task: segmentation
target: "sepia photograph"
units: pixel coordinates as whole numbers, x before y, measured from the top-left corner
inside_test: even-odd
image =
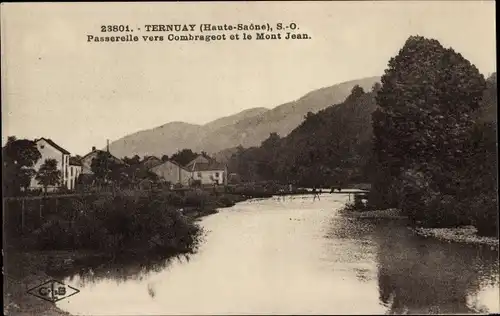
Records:
[[[125,315],[282,315],[500,314],[496,40],[495,1],[472,1],[359,1],[19,2],[3,2],[0,7],[2,146],[2,204],[3,314],[28,316]]]

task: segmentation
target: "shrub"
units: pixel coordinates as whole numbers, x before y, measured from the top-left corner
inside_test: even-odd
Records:
[[[472,223],[478,230],[478,235],[487,236],[494,236],[498,237],[498,218],[499,214],[498,209],[498,202],[496,194],[481,194],[473,198],[468,200],[465,206],[467,216],[471,219]]]
[[[180,183],[176,183],[174,186],[175,189],[178,189],[183,188],[183,185]]]
[[[201,228],[185,217],[170,204],[164,202],[175,197],[172,195],[166,195],[159,192],[133,195],[129,192],[121,192],[115,196],[87,197],[69,204],[74,208],[72,211],[78,214],[73,222],[58,218],[52,219],[31,235],[35,247],[41,249],[89,249],[110,252],[121,252],[130,251],[139,252],[157,250],[177,252],[191,252],[196,248],[201,232]]]
[[[192,180],[190,184],[191,187],[201,187],[202,183],[201,180]]]
[[[190,191],[186,192],[184,199],[185,206],[202,207],[208,203],[209,199],[209,195],[207,192],[200,190],[193,190],[195,191]]]
[[[184,205],[184,198],[179,194],[175,192],[169,191],[161,191],[156,197],[157,199],[161,199],[165,204],[171,205],[176,207],[180,207]]]
[[[233,199],[226,195],[224,195],[218,198],[217,202],[224,207],[229,207],[235,205],[235,203]]]

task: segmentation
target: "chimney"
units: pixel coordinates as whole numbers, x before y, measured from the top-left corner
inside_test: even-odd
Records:
[[[107,139],[107,152],[109,153],[110,152],[109,149],[109,139]]]
[[[92,152],[93,152],[97,149],[96,148],[94,145],[92,148]]]

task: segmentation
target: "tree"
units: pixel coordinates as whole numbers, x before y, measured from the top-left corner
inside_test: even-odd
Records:
[[[198,153],[194,152],[190,149],[184,149],[182,150],[177,152],[171,156],[171,159],[182,166],[184,166],[190,162],[198,156]]]
[[[46,159],[44,163],[40,167],[37,173],[35,178],[44,188],[46,194],[48,186],[54,186],[58,185],[61,179],[61,174],[60,170],[58,170],[57,166],[58,162],[54,159]]]
[[[355,85],[352,89],[350,94],[346,99],[345,101],[346,103],[351,102],[357,99],[363,95],[365,93],[363,88],[358,85]]]
[[[261,147],[269,150],[273,150],[277,148],[279,145],[281,139],[279,135],[277,133],[273,132],[274,133],[270,133],[269,137],[265,140],[262,142]]]
[[[36,145],[33,141],[25,139],[18,140],[15,136],[9,136],[6,145],[2,148],[3,164],[3,189],[6,196],[19,194],[21,186],[27,188],[34,173],[33,167],[41,157]]]
[[[136,155],[131,158],[127,157],[124,157],[122,161],[130,166],[138,165],[139,164],[141,160],[139,156],[137,155]]]
[[[169,160],[169,156],[165,154],[165,155],[162,156],[161,159],[164,163],[165,162]]]
[[[451,48],[446,49],[437,40],[411,35],[397,55],[389,61],[389,66],[381,80],[382,86],[376,96],[378,110],[373,114],[374,152],[379,173],[372,186],[383,203],[394,203],[389,198],[391,185],[405,170],[413,170],[410,174],[426,174],[432,178],[431,184],[437,186],[436,191],[444,193],[456,192],[457,186],[454,178],[459,170],[465,167],[463,163],[466,159],[456,159],[457,156],[464,156],[463,149],[468,141],[468,132],[474,124],[472,116],[479,107],[485,84],[485,80],[476,67]],[[416,199],[422,199],[416,195],[412,196]]]
[[[91,161],[91,169],[95,176],[98,181],[102,183],[105,183],[111,180],[118,182],[124,177],[125,170],[124,169],[124,165],[116,160],[109,152],[100,151],[95,158]]]
[[[30,168],[21,168],[18,177],[20,186],[23,188],[24,188],[25,193],[27,191],[31,183],[31,179],[36,175],[36,171],[34,169]]]
[[[378,93],[378,92],[381,88],[382,87],[380,83],[378,82],[376,82],[372,87],[372,92],[377,93]]]

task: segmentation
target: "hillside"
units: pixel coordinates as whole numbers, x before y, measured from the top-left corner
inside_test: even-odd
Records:
[[[374,170],[372,162],[372,139],[373,135],[372,114],[376,109],[375,92],[364,89],[355,88],[345,101],[328,107],[314,114],[307,114],[305,119],[291,132],[286,136],[281,138],[274,134],[267,136],[265,141],[257,146],[246,148],[229,148],[219,153],[221,158],[226,158],[231,152],[235,153],[228,161],[230,171],[238,173],[246,181],[272,180],[300,183],[306,185],[333,184],[339,182],[352,182],[357,183],[368,182],[371,175]],[[484,92],[481,108],[476,114],[478,125],[483,136],[487,135],[491,139],[495,139],[495,129],[481,127],[483,123],[489,126],[496,122],[497,102],[496,73],[487,79],[487,87]]]
[[[236,147],[240,145],[244,147],[257,146],[274,131],[283,137],[288,134],[304,120],[304,116],[309,112],[315,113],[331,105],[341,103],[349,94],[354,86],[358,85],[366,90],[370,90],[374,83],[379,81],[379,77],[371,77],[342,83],[310,92],[297,100],[280,105],[270,110],[262,107],[249,109],[228,117],[221,118],[204,125],[196,125],[179,122],[168,123],[162,126],[128,135],[110,144],[110,150],[116,157],[132,156],[136,154],[140,156],[149,155],[160,156],[164,154],[170,155],[183,148],[189,148],[199,152],[203,150],[209,153],[216,153],[224,149]]]
[[[286,182],[290,181],[310,185],[317,185],[321,183],[334,183],[338,181],[365,181],[367,176],[365,168],[370,157],[372,132],[371,115],[376,108],[373,91],[366,93],[361,89],[357,88],[345,101],[322,110],[315,114],[310,113],[303,122],[285,137],[281,138],[273,134],[260,146],[238,151],[229,161],[230,171],[239,173],[246,180],[278,180]]]
[[[213,152],[240,145],[246,148],[248,147],[257,146],[272,133],[274,132],[283,137],[287,135],[302,122],[304,121],[304,116],[309,112],[315,113],[332,105],[343,102],[350,93],[352,89],[356,84],[369,91],[375,82],[379,82],[379,77],[371,77],[338,84],[330,87],[319,89],[309,93],[295,101],[284,104],[274,108],[262,114],[242,120],[233,125],[229,125],[218,130],[219,139],[215,139],[208,136],[204,137],[203,143]]]

